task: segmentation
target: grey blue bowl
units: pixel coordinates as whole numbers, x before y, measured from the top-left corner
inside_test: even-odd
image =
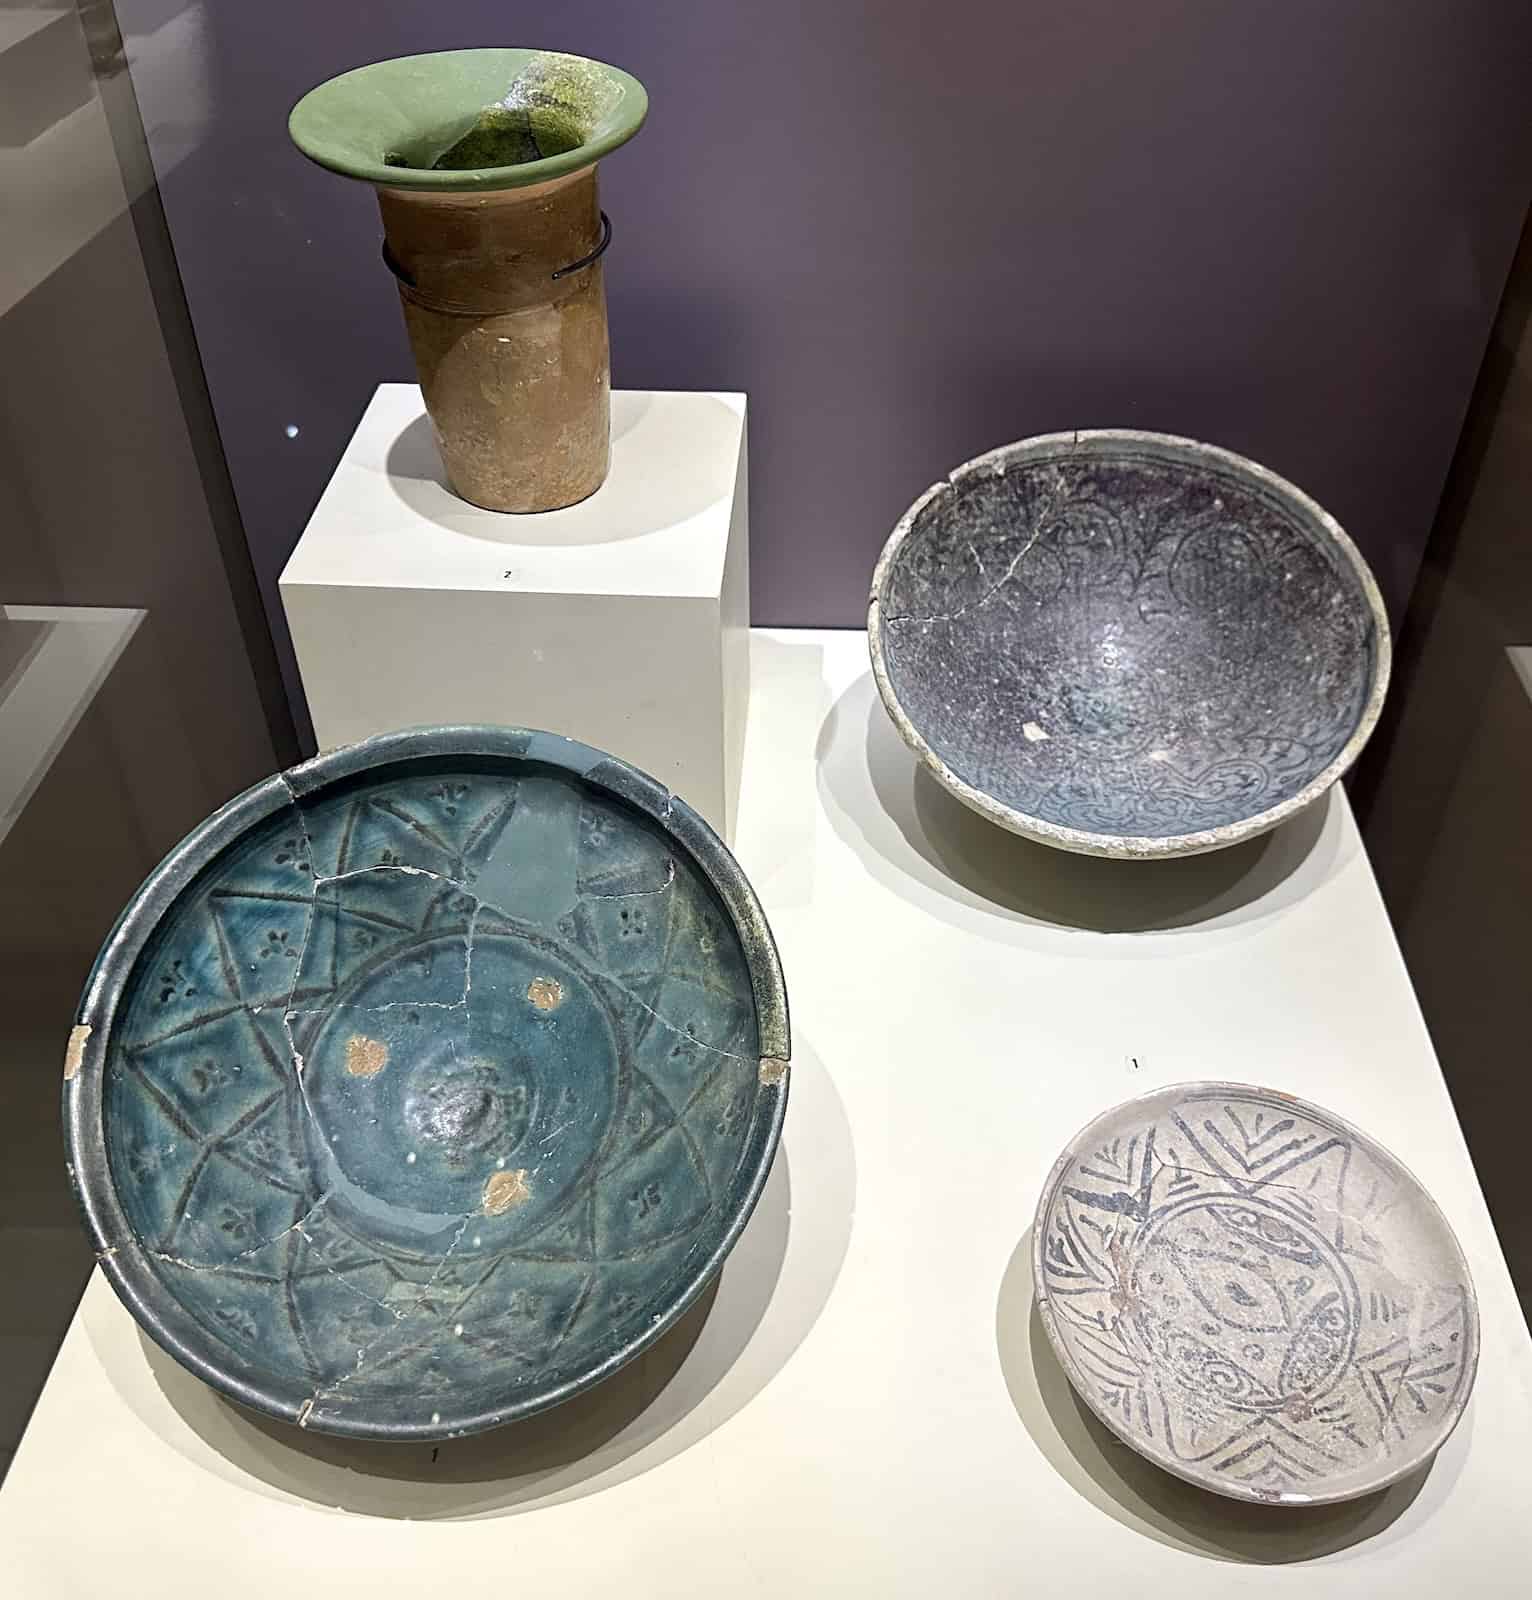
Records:
[[[873,578],[868,632],[877,686],[899,731],[931,773],[962,801],[1001,826],[1054,847],[1119,858],[1172,857],[1220,848],[1269,829],[1317,798],[1349,768],[1377,721],[1389,678],[1390,635],[1378,588],[1362,557],[1336,521],[1293,485],[1240,455],[1185,439],[1124,429],[1040,435],[970,460],[914,503],[889,538]]]
[[[759,904],[726,847],[684,803],[626,764],[562,737],[505,729],[455,728],[386,736],[314,760],[246,791],[188,837],[142,886],[98,956],[67,1051],[63,1107],[72,1174],[103,1269],[142,1326],[182,1364],[235,1400],[309,1428],[359,1437],[425,1439],[477,1431],[542,1409],[599,1381],[668,1329],[718,1270],[758,1198],[778,1142],[787,1093],[789,1027],[780,966]]]

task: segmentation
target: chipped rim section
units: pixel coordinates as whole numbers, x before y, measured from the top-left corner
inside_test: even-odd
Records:
[[[931,774],[959,800],[998,826],[1039,843],[1079,853],[1126,860],[1188,856],[1220,849],[1271,830],[1321,797],[1352,766],[1379,719],[1391,672],[1391,635],[1381,594],[1366,560],[1336,520],[1303,491],[1268,468],[1224,448],[1173,435],[1126,429],[1092,429],[1033,436],[977,456],[925,491],[901,517],[879,556],[871,583],[867,628],[872,667],[879,694],[901,737]],[[963,779],[937,754],[907,715],[891,682],[882,633],[882,604],[899,550],[927,506],[971,477],[999,476],[1018,463],[1070,454],[1084,445],[1107,451],[1118,445],[1156,452],[1168,461],[1206,462],[1254,482],[1279,498],[1342,554],[1357,579],[1372,618],[1375,644],[1371,684],[1356,726],[1340,753],[1297,794],[1250,817],[1212,829],[1167,836],[1115,835],[1071,828],[1011,807]]]
[[[73,1027],[70,1032],[66,1048],[63,1072],[63,1078],[66,1083],[74,1079],[80,1071],[84,1049],[92,1030],[89,1025],[81,1024]]]
[[[719,1271],[756,1208],[776,1155],[786,1110],[788,1073],[758,1084],[761,1111],[740,1160],[730,1219],[717,1244],[681,1284],[663,1313],[599,1364],[558,1386],[517,1396],[498,1409],[470,1414],[438,1413],[434,1421],[396,1422],[315,1409],[312,1385],[268,1373],[248,1377],[209,1358],[208,1335],[161,1285],[153,1261],[134,1234],[114,1190],[102,1118],[104,1073],[117,1008],[144,945],[195,877],[254,826],[341,781],[375,769],[463,757],[540,764],[562,770],[628,803],[659,825],[702,871],[734,924],[749,966],[755,1001],[760,1055],[787,1063],[791,1053],[787,996],[775,941],[754,890],[727,846],[696,812],[640,770],[609,754],[559,735],[508,727],[470,725],[422,728],[386,734],[324,754],[262,781],[227,803],[182,840],[151,873],[122,911],[88,974],[67,1056],[62,1115],[69,1175],[102,1271],[138,1323],[169,1355],[216,1390],[243,1405],[316,1432],[359,1438],[429,1441],[481,1432],[551,1407],[596,1385],[654,1343],[682,1317]]]
[[[1373,1494],[1405,1478],[1435,1456],[1453,1434],[1466,1408],[1476,1381],[1481,1349],[1481,1334],[1477,1295],[1469,1265],[1453,1228],[1433,1196],[1412,1170],[1377,1139],[1327,1108],[1284,1091],[1262,1085],[1224,1080],[1189,1080],[1165,1086],[1122,1101],[1092,1118],[1067,1142],[1043,1184],[1032,1223],[1031,1269],[1035,1304],[1052,1349],[1073,1390],[1113,1435],[1152,1463],[1175,1476],[1227,1498],[1258,1504],[1292,1508],[1339,1503]],[[1456,1404],[1432,1441],[1359,1488],[1315,1493],[1245,1491],[1215,1473],[1201,1472],[1167,1453],[1157,1453],[1124,1431],[1119,1420],[1094,1396],[1057,1331],[1045,1278],[1044,1247],[1047,1220],[1055,1194],[1076,1157],[1077,1150],[1123,1114],[1194,1094],[1264,1095],[1283,1100],[1305,1114],[1311,1114],[1342,1129],[1381,1163],[1392,1168],[1425,1202],[1455,1252],[1466,1291],[1466,1319],[1472,1343],[1472,1358]]]

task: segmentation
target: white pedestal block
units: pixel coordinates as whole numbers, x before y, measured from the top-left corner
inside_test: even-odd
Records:
[[[467,504],[449,491],[416,385],[380,385],[281,577],[280,587],[320,748],[329,749],[380,732],[422,724],[487,722],[548,729],[608,750],[640,767],[685,799],[727,838],[733,832],[749,676],[746,397],[742,394],[622,391],[612,394],[612,470],[600,491],[576,506],[537,515],[496,514]]]

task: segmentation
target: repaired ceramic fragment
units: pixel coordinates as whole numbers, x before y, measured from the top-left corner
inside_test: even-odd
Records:
[[[1233,1083],[1188,1083],[1127,1102],[1090,1123],[1071,1143],[1044,1185],[1034,1227],[1033,1272],[1039,1309],[1054,1350],[1076,1391],[1109,1428],[1148,1459],[1195,1484],[1231,1497],[1290,1506],[1339,1501],[1381,1490],[1429,1461],[1456,1426],[1474,1383],[1479,1339],[1477,1304],[1466,1262],[1447,1221],[1413,1175],[1370,1137],[1323,1109],[1274,1091]]]
[[[1060,848],[1126,859],[1211,851],[1271,828],[1319,796],[1351,765],[1376,722],[1386,690],[1391,650],[1386,616],[1371,572],[1337,522],[1291,484],[1237,454],[1187,440],[1123,429],[1041,435],[969,461],[913,504],[888,541],[873,577],[868,633],[878,688],[898,729],[933,775],[966,804],[1007,829]]]
[[[310,1428],[355,1436],[420,1439],[466,1433],[525,1415],[581,1391],[651,1344],[711,1279],[743,1227],[770,1169],[785,1107],[789,1045],[781,972],[760,907],[729,851],[687,806],[627,764],[551,734],[465,727],[385,736],[314,760],[242,794],[185,840],[141,888],[98,958],[66,1056],[64,1111],[72,1172],[105,1272],[145,1329],[184,1365],[236,1400]]]

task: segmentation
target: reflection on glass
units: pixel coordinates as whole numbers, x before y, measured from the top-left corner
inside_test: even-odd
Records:
[[[132,608],[27,606],[0,606],[0,844],[5,838],[146,613]]]

